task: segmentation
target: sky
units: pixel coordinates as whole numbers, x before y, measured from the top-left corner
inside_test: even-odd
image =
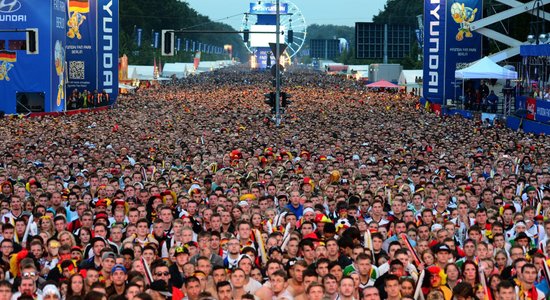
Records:
[[[387,0],[290,0],[300,9],[308,25],[315,24],[329,24],[350,26],[354,27],[356,22],[367,22],[372,21],[372,17],[385,7]],[[240,28],[242,20],[242,14],[249,8],[249,3],[258,0],[183,0],[199,13],[209,17],[213,20],[229,24],[235,28]],[[226,18],[232,16],[232,18]]]

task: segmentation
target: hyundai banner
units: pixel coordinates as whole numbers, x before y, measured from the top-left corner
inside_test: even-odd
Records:
[[[481,35],[470,30],[470,24],[482,18],[482,0],[425,0],[424,7],[424,52],[423,85],[424,97],[430,102],[436,104],[445,104],[446,99],[458,97],[461,92],[460,84],[455,86],[455,71],[481,58]]]
[[[118,48],[119,24],[118,19],[119,13],[118,8],[118,0],[97,0],[98,5],[97,24],[97,63],[98,67],[97,80],[97,87],[99,92],[104,91],[109,95],[109,104],[113,104],[116,99],[118,92]]]
[[[69,15],[67,35],[67,58],[68,72],[67,93],[71,93],[75,89],[82,93],[85,88],[89,93],[97,90],[99,94],[104,90],[109,96],[109,104],[115,103],[118,92],[118,34],[119,30],[118,15],[118,0],[69,0]],[[140,31],[138,28],[138,44],[141,39]]]

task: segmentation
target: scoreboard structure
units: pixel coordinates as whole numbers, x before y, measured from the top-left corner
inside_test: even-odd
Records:
[[[111,104],[115,102],[118,94],[118,43],[119,25],[118,0],[0,0],[0,111],[8,114],[34,112],[60,112],[66,110],[66,96],[77,88],[81,93],[84,89],[108,92]]]

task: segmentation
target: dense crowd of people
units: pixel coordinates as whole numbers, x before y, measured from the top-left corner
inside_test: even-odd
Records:
[[[542,300],[550,289],[547,259],[550,241],[549,139],[457,117],[441,117],[421,109],[417,97],[403,93],[369,92],[358,82],[298,68],[284,75],[283,90],[291,94],[293,102],[286,110],[281,126],[275,126],[263,97],[272,89],[269,74],[232,67],[166,83],[120,97],[116,108],[92,113],[54,117],[1,119],[3,141],[0,145],[0,194],[1,222],[0,299],[62,299],[66,300],[125,299],[261,299],[331,299],[453,299]]]

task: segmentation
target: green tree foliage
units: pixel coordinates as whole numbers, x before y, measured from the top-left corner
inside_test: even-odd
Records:
[[[305,45],[309,47],[309,39],[326,39],[343,38],[347,40],[350,44],[350,45],[354,42],[355,30],[353,27],[347,26],[327,25],[323,25],[313,24],[308,27],[306,40]]]
[[[381,24],[397,24],[408,25],[417,28],[417,21],[416,16],[423,13],[423,8],[424,0],[388,0],[383,10],[373,17],[373,22]]]
[[[130,64],[152,64],[154,54],[158,59],[160,50],[151,48],[154,31],[159,32],[163,29],[213,30],[234,31],[235,29],[228,25],[212,21],[207,17],[199,14],[184,1],[174,0],[120,0],[120,55],[127,54]],[[245,61],[248,55],[241,38],[238,34],[181,33],[176,35],[182,39],[182,48],[186,48],[183,39],[190,39],[199,42],[220,47],[230,43],[233,47],[233,55]],[[174,57],[163,57],[161,61],[166,62],[184,61],[190,62],[193,54],[189,52],[181,51]],[[228,55],[216,55],[202,53],[202,59],[228,59]],[[136,43],[137,28],[142,28],[142,46],[138,49]]]

